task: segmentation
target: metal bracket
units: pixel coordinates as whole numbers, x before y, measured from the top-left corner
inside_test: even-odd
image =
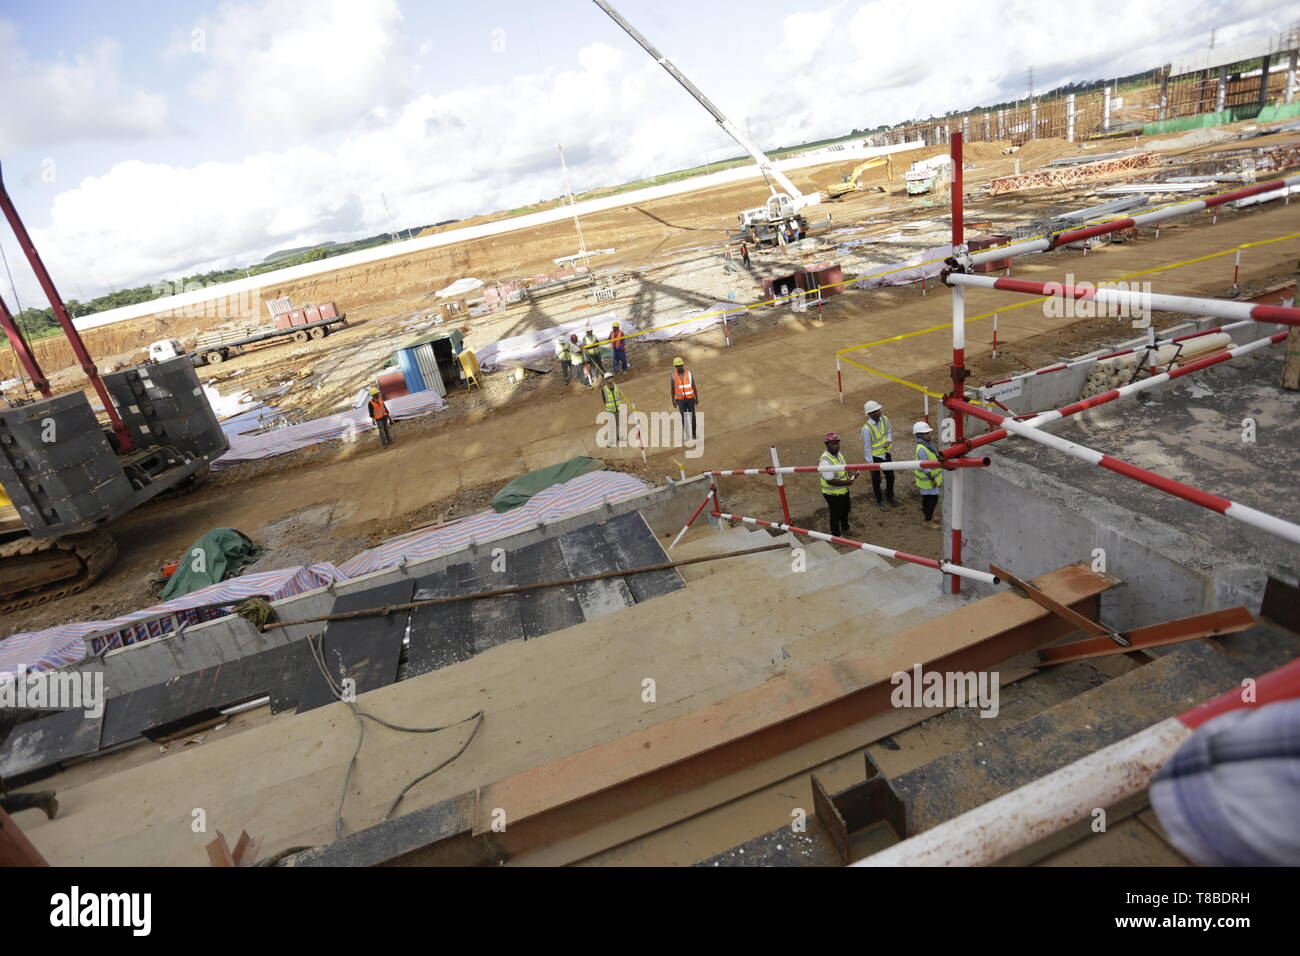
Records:
[[[887,822],[900,840],[906,839],[908,831],[908,812],[906,803],[893,789],[890,781],[881,771],[868,752],[864,751],[866,779],[835,794],[830,794],[814,773],[810,775],[815,813],[845,866],[852,862],[850,854],[850,838],[853,833],[879,822]]]

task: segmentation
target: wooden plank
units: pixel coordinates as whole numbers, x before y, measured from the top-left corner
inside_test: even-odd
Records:
[[[1254,626],[1257,622],[1245,607],[1235,607],[1131,630],[1126,635],[1131,642],[1131,647],[1116,646],[1110,639],[1102,637],[1077,641],[1041,650],[1040,667],[1122,653],[1242,631]]]
[[[797,721],[869,688],[888,705],[890,675],[919,661],[936,668],[963,663],[962,652],[978,645],[985,656],[998,655],[986,667],[1063,635],[1065,626],[1045,610],[1011,592],[1001,592],[959,611],[883,639],[868,652],[846,655],[804,671],[775,678],[755,688],[706,707],[483,787],[475,834],[489,832],[492,808],[504,808],[512,824],[500,841],[508,845],[533,838],[519,822],[581,800],[610,792],[640,777],[678,765],[788,721],[790,741],[800,739]],[[1063,604],[1086,603],[1111,585],[1108,580],[1079,564],[1036,578],[1036,586]],[[741,748],[728,757],[744,765],[749,761]],[[706,777],[695,780],[673,780],[672,787],[700,784]],[[866,707],[866,699],[853,702],[854,707]],[[645,799],[656,798],[646,787]],[[710,769],[700,764],[701,775]]]
[[[326,664],[335,679],[353,679],[357,695],[391,684],[396,678],[409,612],[404,611],[383,617],[362,618],[331,622],[324,633],[322,649]],[[342,612],[409,602],[414,590],[414,580],[407,579],[339,597],[335,604],[335,611]],[[304,675],[300,690],[298,714],[331,703],[337,699],[316,666],[312,666]]]

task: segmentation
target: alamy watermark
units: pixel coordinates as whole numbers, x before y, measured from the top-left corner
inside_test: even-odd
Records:
[[[890,700],[893,707],[940,708],[970,707],[979,709],[981,718],[994,718],[999,712],[1000,675],[996,672],[924,671],[919,662],[909,671],[895,672],[889,682],[894,685]]]
[[[1072,319],[1106,317],[1113,318],[1130,317],[1135,327],[1146,327],[1152,315],[1151,298],[1153,292],[1151,282],[1108,282],[1099,286],[1085,280],[1076,282],[1073,273],[1067,274],[1065,283],[1049,282],[1043,286],[1048,297],[1043,302],[1044,317]],[[1105,294],[1109,292],[1125,293],[1134,296],[1121,304]],[[1085,297],[1070,294],[1062,295],[1065,289],[1079,290],[1085,293]],[[1096,293],[1102,295],[1104,300],[1099,302],[1095,297]]]
[[[698,411],[694,412],[694,429],[688,429],[678,411],[656,411],[647,413],[620,406],[618,414],[608,411],[597,413],[595,421],[597,428],[596,445],[601,448],[661,449],[684,448],[686,458],[698,458],[703,455],[704,429],[704,414]]]
[[[171,317],[199,317],[260,319],[262,304],[260,289],[228,292],[162,309],[156,314]],[[172,282],[162,281],[153,284],[151,291],[154,297],[160,299],[199,293],[207,289],[225,286],[230,283],[204,283],[197,280]]]
[[[102,671],[28,671],[24,664],[15,671],[0,670],[0,708],[64,710],[82,710],[85,717],[93,719],[102,716],[104,709],[104,676]]]

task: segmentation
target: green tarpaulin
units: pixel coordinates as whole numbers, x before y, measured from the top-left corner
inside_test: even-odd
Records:
[[[602,460],[585,457],[576,457],[565,462],[527,473],[513,480],[498,492],[491,500],[491,507],[500,514],[523,504],[534,495],[546,489],[592,471],[604,469]]]
[[[161,595],[163,601],[184,595],[237,575],[243,568],[255,560],[262,550],[241,532],[230,528],[218,528],[206,533],[192,545],[180,559],[177,569],[168,582]]]

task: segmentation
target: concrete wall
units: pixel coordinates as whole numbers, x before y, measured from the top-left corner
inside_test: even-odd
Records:
[[[577,529],[601,518],[640,510],[652,530],[660,534],[683,525],[708,489],[703,477],[670,483],[623,502],[602,505],[554,524],[541,525],[513,535],[480,542],[450,553],[359,577],[272,603],[280,620],[297,620],[330,614],[338,595],[352,593],[409,577],[420,577],[437,573],[450,565],[472,559],[494,547],[518,548]],[[259,633],[251,623],[232,615],[184,629],[177,634],[118,649],[82,661],[66,670],[103,671],[106,691],[111,696],[150,686],[180,674],[208,667],[321,632],[325,624],[307,624]]]

